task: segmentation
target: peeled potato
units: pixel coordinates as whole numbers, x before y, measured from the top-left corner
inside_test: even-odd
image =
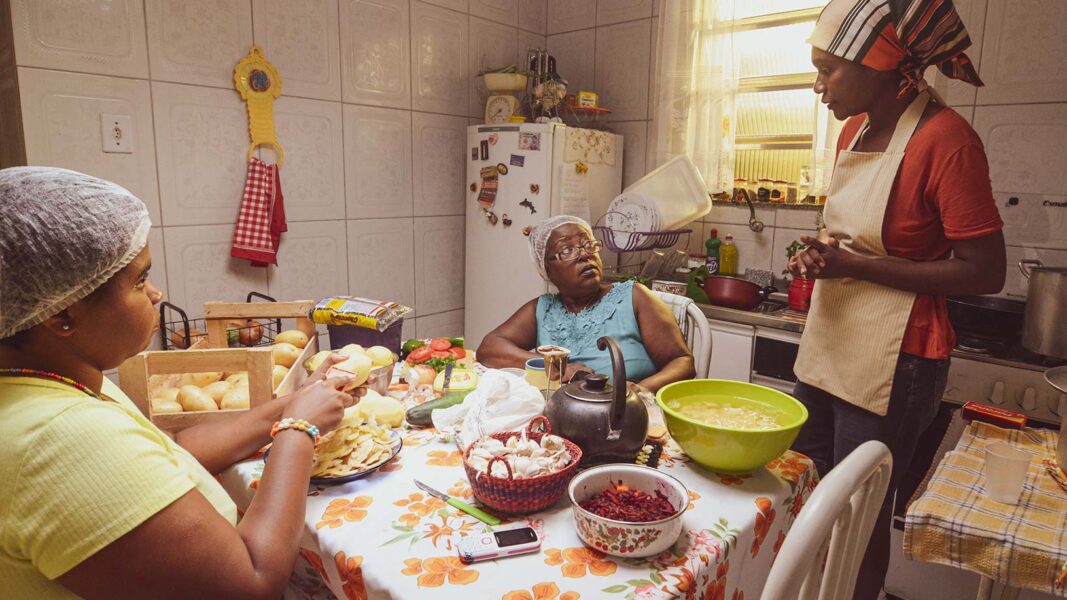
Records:
[[[250,405],[250,400],[248,390],[243,388],[235,387],[225,394],[222,399],[219,407],[224,410],[241,409],[248,409]]]
[[[361,346],[357,344],[348,344],[341,349],[340,352],[346,354],[350,355],[357,354],[365,354],[366,350]]]
[[[184,411],[209,411],[218,410],[218,406],[215,402],[213,398],[198,387],[191,385],[185,385],[180,388],[177,399]]]
[[[234,373],[228,376],[225,381],[235,384],[240,381],[244,381],[247,385],[248,377],[248,372],[240,372],[238,373]]]
[[[203,391],[212,397],[216,404],[221,403],[222,398],[229,390],[233,388],[234,384],[227,381],[217,381],[201,388]]]
[[[301,349],[287,342],[277,343],[272,346],[272,351],[273,361],[275,365],[281,365],[288,368],[294,364],[301,354]]]
[[[356,406],[365,419],[374,419],[377,423],[393,427],[398,427],[402,425],[404,418],[404,412],[403,405],[398,401],[390,397],[381,395],[372,390],[367,390],[365,395]]]
[[[277,388],[288,373],[289,369],[283,366],[279,365],[274,365],[272,370],[272,374],[273,388]]]
[[[176,402],[167,400],[164,398],[159,397],[150,399],[151,409],[152,414],[164,414],[179,413],[183,412],[182,406]]]
[[[332,350],[323,350],[308,358],[304,363],[304,368],[309,374],[314,372],[322,363],[331,354]]]
[[[366,382],[373,367],[373,362],[366,354],[360,353],[352,353],[343,361],[339,363],[335,363],[335,367],[349,371],[355,374],[355,381],[345,389],[352,389]]]
[[[164,400],[168,402],[177,402],[177,397],[179,392],[179,388],[165,388],[165,389],[158,391],[157,398]]]
[[[299,348],[303,349],[309,343],[309,336],[303,332],[298,330],[287,330],[279,333],[275,338],[275,343],[289,343]]]
[[[221,379],[222,372],[201,372],[199,373],[187,373],[181,376],[180,386],[190,385],[202,388]]]
[[[366,354],[372,359],[374,366],[385,366],[394,363],[395,361],[394,353],[384,346],[372,346],[366,350]]]

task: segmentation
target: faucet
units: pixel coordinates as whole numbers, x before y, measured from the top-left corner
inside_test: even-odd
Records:
[[[748,191],[739,187],[735,193],[735,200],[737,196],[742,197],[746,203],[750,211],[750,216],[748,226],[751,231],[759,233],[765,228],[765,224],[756,217],[756,213]]]

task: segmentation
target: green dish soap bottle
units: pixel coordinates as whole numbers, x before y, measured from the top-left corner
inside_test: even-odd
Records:
[[[724,236],[724,240],[720,249],[719,268],[719,274],[729,276],[736,276],[738,271],[738,250],[733,240],[733,235],[728,233]]]
[[[709,276],[719,275],[720,269],[720,248],[723,242],[717,236],[717,229],[711,229],[710,234],[710,238],[705,242],[706,252],[706,259],[705,264]]]

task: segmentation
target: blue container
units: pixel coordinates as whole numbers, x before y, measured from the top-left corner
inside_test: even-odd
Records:
[[[400,318],[383,332],[353,325],[327,325],[330,341],[330,349],[336,350],[350,344],[356,344],[366,348],[377,345],[384,346],[396,354],[400,355],[401,345],[401,334],[403,318]]]

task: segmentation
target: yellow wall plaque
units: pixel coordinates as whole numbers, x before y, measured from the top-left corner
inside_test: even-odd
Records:
[[[254,44],[247,55],[234,68],[234,81],[235,87],[246,103],[249,120],[249,127],[251,142],[248,153],[251,160],[255,148],[263,144],[270,144],[278,154],[277,164],[281,165],[284,160],[284,153],[278,141],[273,116],[273,100],[279,97],[282,82],[277,70],[264,56],[262,49]]]

